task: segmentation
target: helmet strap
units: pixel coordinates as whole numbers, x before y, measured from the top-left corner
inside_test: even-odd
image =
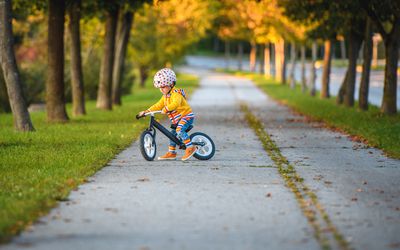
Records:
[[[170,93],[174,87],[176,83],[175,81],[170,88],[169,92],[166,94],[170,94]]]

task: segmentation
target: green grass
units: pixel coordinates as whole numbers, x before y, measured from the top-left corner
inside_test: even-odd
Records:
[[[286,85],[279,84],[276,80],[266,79],[259,74],[235,72],[231,71],[230,73],[246,76],[250,78],[264,91],[272,98],[290,107],[296,111],[315,120],[325,122],[329,127],[341,130],[353,136],[357,136],[361,140],[367,143],[368,145],[382,149],[388,156],[395,158],[400,159],[400,114],[392,116],[381,114],[378,107],[370,105],[368,111],[360,111],[357,107],[350,108],[336,105],[335,98],[325,99],[321,99],[318,97],[313,97],[308,94],[303,94],[299,86],[293,90]]]
[[[45,112],[37,112],[30,114],[37,132],[26,133],[14,132],[12,124],[12,116],[8,114],[0,114],[0,241],[5,241],[31,223],[39,216],[44,214],[60,200],[65,200],[69,192],[105,165],[119,152],[128,146],[137,137],[147,124],[146,118],[138,121],[134,118],[137,113],[159,100],[161,93],[152,86],[145,89],[134,88],[133,94],[123,98],[123,105],[119,107],[114,107],[112,111],[101,111],[96,109],[93,101],[87,103],[87,116],[80,118],[71,118],[70,122],[63,124],[50,124],[46,122]],[[184,88],[190,94],[198,83],[198,79],[193,76],[185,75],[179,75],[178,86]],[[147,86],[151,86],[152,82],[147,82]],[[70,114],[71,107],[67,107]]]

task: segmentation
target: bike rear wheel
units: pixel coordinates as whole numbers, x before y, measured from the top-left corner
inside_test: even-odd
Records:
[[[192,144],[196,146],[198,148],[196,152],[193,156],[198,159],[201,160],[208,160],[214,156],[215,152],[215,145],[211,138],[207,135],[203,133],[199,132],[196,132],[190,135],[190,136]]]
[[[152,133],[148,131],[143,131],[140,137],[140,150],[143,157],[148,161],[153,161],[156,155],[157,148],[156,146],[155,139]]]

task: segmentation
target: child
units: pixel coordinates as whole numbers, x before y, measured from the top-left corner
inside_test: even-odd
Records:
[[[193,125],[194,119],[194,115],[186,99],[185,93],[183,89],[178,89],[174,87],[176,83],[176,75],[170,68],[164,68],[157,72],[154,77],[153,83],[156,88],[159,88],[163,95],[160,100],[145,111],[140,111],[139,116],[143,116],[147,112],[162,110],[162,113],[167,113],[172,123],[177,128],[170,130],[174,135],[180,137],[186,145],[185,155],[182,157],[182,161],[188,160],[196,151],[198,149],[192,145],[190,138],[186,132],[186,129],[191,125]],[[164,155],[158,158],[158,160],[176,160],[176,143],[170,140],[169,151]]]

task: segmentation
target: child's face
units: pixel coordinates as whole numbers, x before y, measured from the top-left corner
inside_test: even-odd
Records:
[[[171,89],[171,87],[169,86],[163,86],[165,87],[161,87],[160,90],[164,95],[168,94],[168,93]]]

